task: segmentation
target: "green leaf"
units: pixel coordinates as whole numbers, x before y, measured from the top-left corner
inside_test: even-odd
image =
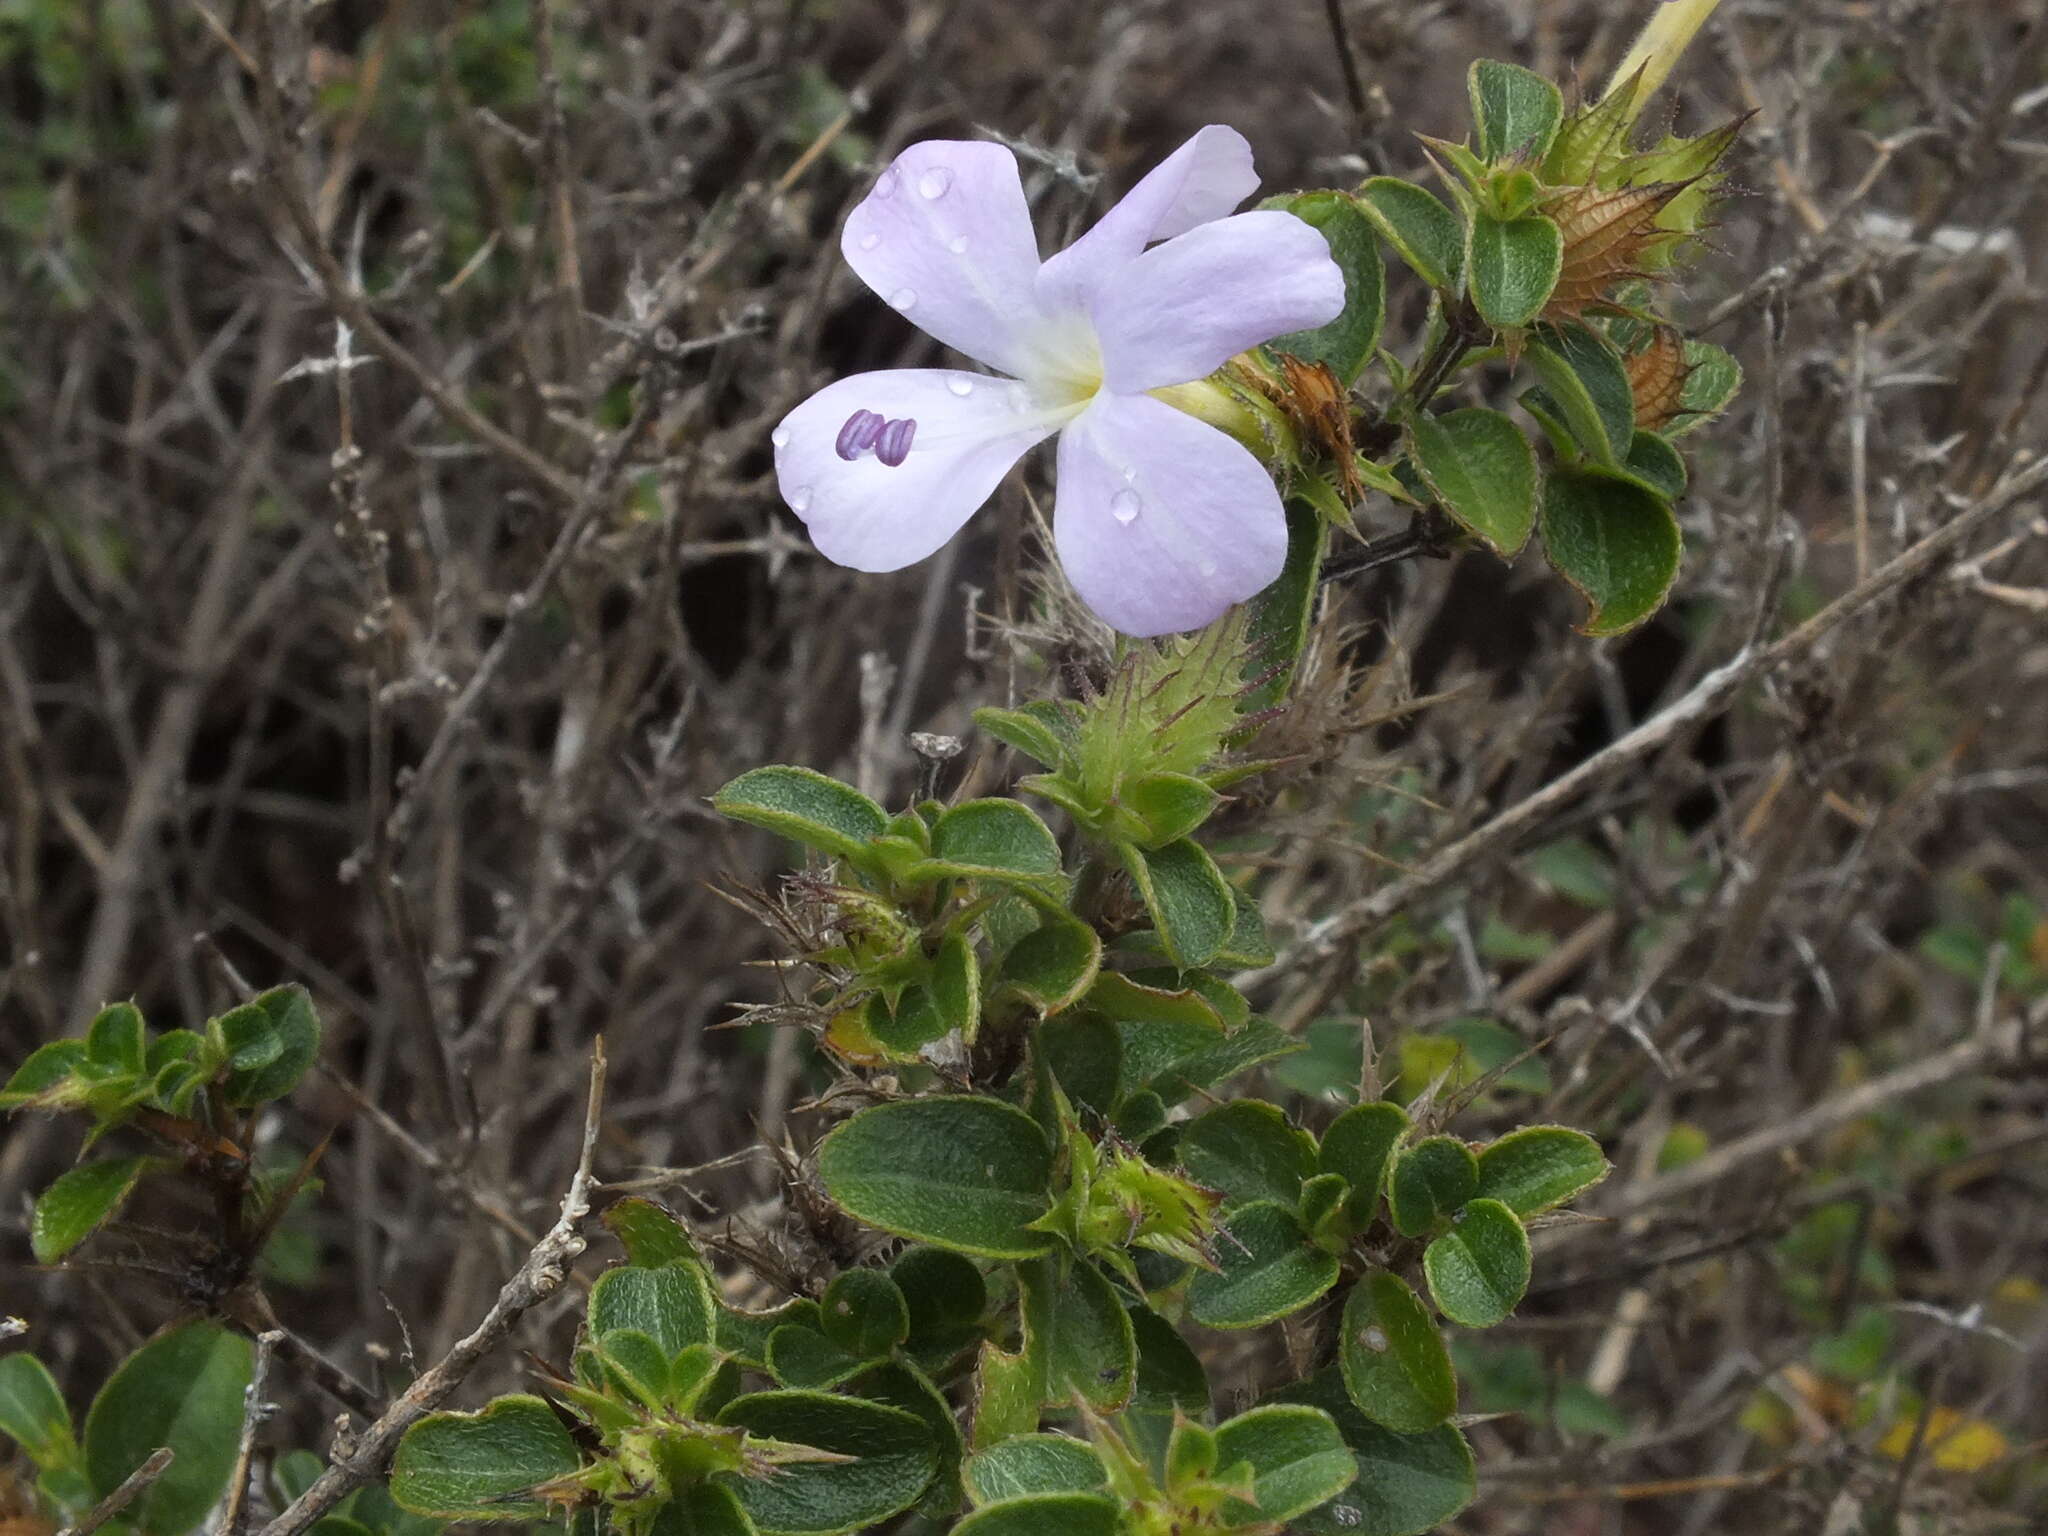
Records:
[[[1108,1487],[1108,1471],[1091,1445],[1061,1434],[1039,1433],[1014,1437],[973,1455],[965,1464],[964,1477],[968,1494],[975,1504],[983,1505],[1036,1495],[1092,1492]]]
[[[1463,1142],[1448,1136],[1433,1136],[1416,1143],[1396,1158],[1389,1182],[1389,1202],[1394,1225],[1404,1236],[1421,1236],[1469,1200],[1477,1190],[1478,1176],[1475,1156]]]
[[[948,1508],[957,1508],[963,1497],[959,1479],[967,1448],[965,1438],[953,1404],[922,1369],[901,1358],[874,1367],[853,1386],[859,1396],[911,1414],[923,1423],[932,1437],[939,1463],[933,1484],[924,1497],[927,1509],[940,1501]]]
[[[1596,1141],[1583,1133],[1565,1126],[1530,1126],[1510,1133],[1484,1147],[1478,1155],[1478,1196],[1498,1201],[1519,1216],[1535,1215],[1559,1205],[1605,1178],[1610,1166]]]
[[[1477,136],[1479,156],[1490,161],[1517,155],[1531,162],[1540,162],[1550,149],[1563,117],[1563,95],[1555,83],[1521,66],[1490,60],[1477,60],[1468,70],[1468,90]]]
[[[766,1359],[768,1370],[778,1384],[786,1387],[823,1390],[841,1385],[871,1368],[872,1360],[845,1350],[819,1332],[799,1322],[776,1328],[767,1341]]]
[[[1158,773],[1139,777],[1123,789],[1121,807],[1142,823],[1147,832],[1142,847],[1155,848],[1189,835],[1206,820],[1222,797],[1203,780],[1179,773]]]
[[[1058,1084],[1071,1100],[1106,1116],[1114,1110],[1121,1096],[1122,1043],[1115,1025],[1093,1011],[1075,1010],[1043,1021],[1036,1032],[1035,1047],[1042,1053]]]
[[[773,764],[744,773],[727,783],[713,798],[713,806],[726,816],[758,826],[837,857],[856,859],[866,856],[868,842],[886,831],[889,818],[879,805],[853,788],[807,768]]]
[[[1056,1240],[1027,1228],[1050,1208],[1051,1148],[1032,1117],[1007,1104],[984,1098],[940,1096],[890,1103],[867,1109],[828,1135],[819,1147],[818,1168],[828,1194],[853,1217],[874,1227],[939,1246],[990,1258],[1027,1258],[1046,1251]]]
[[[880,993],[870,997],[864,1017],[869,1032],[875,1041],[902,1060],[914,1059],[922,1048],[945,1037],[957,1024],[942,1006],[932,987],[918,982],[905,987],[893,1008]]]
[[[1667,436],[1678,436],[1697,428],[1725,410],[1739,391],[1743,380],[1743,369],[1732,355],[1717,345],[1700,340],[1688,340],[1685,345],[1685,358],[1688,368],[1682,387],[1681,402],[1684,414],[1664,430]]]
[[[889,1272],[905,1300],[909,1323],[906,1346],[915,1352],[957,1351],[978,1336],[987,1301],[987,1287],[979,1268],[966,1256],[943,1249],[918,1246],[906,1249],[893,1263]]]
[[[1497,219],[1483,212],[1475,214],[1471,228],[1469,267],[1471,297],[1482,318],[1497,329],[1519,328],[1530,323],[1548,302],[1562,269],[1563,239],[1558,226],[1542,214],[1529,214],[1510,220]]]
[[[1475,1463],[1471,1450],[1457,1430],[1447,1424],[1417,1435],[1402,1435],[1371,1422],[1350,1402],[1337,1372],[1327,1371],[1275,1394],[1276,1400],[1306,1402],[1329,1413],[1357,1462],[1358,1478],[1338,1499],[1295,1520],[1289,1528],[1297,1536],[1423,1536],[1451,1518],[1476,1495]]]
[[[24,1351],[0,1357],[0,1431],[15,1440],[32,1461],[42,1468],[69,1461],[75,1448],[70,1413],[52,1375],[36,1356]]]
[[[1316,1147],[1313,1138],[1290,1122],[1278,1107],[1258,1099],[1238,1099],[1187,1122],[1180,1143],[1180,1159],[1193,1179],[1226,1195],[1225,1210],[1257,1199],[1292,1206],[1299,1198],[1302,1184],[1316,1169]]]
[[[1176,1408],[1192,1413],[1204,1413],[1210,1405],[1210,1391],[1202,1362],[1177,1329],[1148,1307],[1136,1304],[1129,1308],[1138,1355],[1138,1377],[1132,1408],[1171,1412]]]
[[[1142,851],[1128,844],[1118,844],[1118,851],[1151,915],[1160,939],[1176,966],[1187,970],[1207,963],[1229,938],[1237,915],[1230,887],[1206,850],[1184,838],[1152,851]]]
[[[761,1370],[768,1370],[768,1350],[774,1333],[784,1326],[799,1325],[814,1333],[821,1333],[821,1320],[816,1302],[808,1298],[796,1298],[760,1313],[720,1305],[715,1322],[715,1348],[740,1363]]]
[[[1423,1432],[1445,1422],[1457,1407],[1457,1385],[1449,1355],[1426,1308],[1410,1287],[1390,1272],[1376,1270],[1362,1278],[1350,1293],[1343,1313],[1339,1360],[1347,1392],[1359,1411],[1374,1422],[1403,1434]]]
[[[629,1265],[655,1269],[672,1263],[696,1261],[697,1253],[685,1227],[675,1215],[653,1199],[629,1195],[613,1202],[602,1214],[602,1223],[624,1247]]]
[[[1102,952],[1100,939],[1088,925],[1068,916],[1049,916],[1041,927],[1019,939],[1005,954],[999,972],[1000,985],[1018,993],[1045,1015],[1055,1015],[1075,1004],[1095,982],[1099,970]]]
[[[85,1042],[81,1039],[64,1039],[46,1043],[31,1053],[15,1071],[0,1094],[0,1108],[12,1109],[28,1103],[68,1079],[85,1058]]]
[[[1040,884],[1061,874],[1061,857],[1057,841],[1042,819],[1023,803],[1012,799],[992,798],[964,802],[943,812],[932,831],[932,863],[940,872],[1001,881],[1014,880]]]
[[[1218,1269],[1197,1274],[1189,1288],[1190,1311],[1195,1320],[1211,1328],[1230,1329],[1254,1327],[1303,1309],[1327,1291],[1336,1281],[1340,1267],[1335,1256],[1309,1245],[1306,1231],[1292,1211],[1277,1203],[1243,1205],[1221,1224],[1211,1246]]]
[[[716,1480],[731,1488],[764,1536],[833,1536],[879,1523],[909,1507],[921,1496],[937,1469],[937,1452],[930,1429],[914,1414],[876,1403],[822,1393],[788,1391],[759,1393],[734,1399],[716,1417],[720,1425],[744,1427],[750,1434],[821,1449],[851,1460],[785,1464],[760,1479],[720,1473]]]
[[[1497,1200],[1475,1197],[1458,1214],[1451,1229],[1431,1242],[1424,1254],[1424,1270],[1437,1307],[1448,1319],[1472,1328],[1492,1327],[1505,1319],[1525,1294],[1531,1273],[1531,1254],[1527,1234],[1513,1211]]]
[[[1077,1395],[1098,1412],[1116,1412],[1129,1402],[1135,1385],[1137,1361],[1132,1322],[1110,1281],[1085,1260],[1074,1260],[1058,1279],[1055,1287],[1041,1298],[1042,1315],[1049,1319],[1045,1339],[1048,1400],[1067,1402]],[[1054,1287],[1054,1259],[1040,1260],[1019,1272],[1026,1286]]]
[[[1395,1148],[1409,1130],[1409,1118],[1399,1105],[1386,1101],[1372,1101],[1355,1106],[1333,1121],[1323,1135],[1317,1163],[1322,1172],[1340,1174],[1351,1188],[1346,1203],[1346,1217],[1353,1230],[1362,1230],[1376,1218],[1388,1166]]]
[[[142,1014],[132,1003],[124,1002],[104,1007],[89,1024],[85,1038],[85,1058],[105,1073],[119,1072],[140,1075],[147,1069],[146,1030]]]
[[[1179,1060],[1168,1077],[1158,1080],[1162,1091],[1171,1091],[1178,1100],[1192,1092],[1210,1089],[1255,1066],[1302,1050],[1304,1043],[1264,1016],[1252,1016],[1222,1039]]]
[[[958,1029],[966,1041],[972,1042],[977,1036],[980,1019],[981,976],[979,960],[968,934],[963,929],[956,929],[943,937],[933,963],[930,986],[934,1003],[951,1028]]]
[[[841,1272],[827,1287],[820,1306],[824,1334],[840,1348],[861,1359],[883,1358],[908,1337],[910,1326],[908,1302],[895,1282],[887,1275],[873,1269],[852,1269]]]
[[[1215,1432],[1216,1466],[1226,1470],[1241,1462],[1250,1464],[1255,1509],[1226,1506],[1225,1525],[1231,1526],[1288,1521],[1328,1501],[1350,1484],[1356,1475],[1356,1463],[1330,1416],[1317,1408],[1297,1405],[1258,1406],[1220,1425]]]
[[[1577,321],[1537,327],[1529,340],[1526,353],[1580,449],[1598,463],[1613,466],[1623,459],[1635,431],[1635,401],[1623,361],[1610,339]]]
[[[1597,103],[1576,112],[1565,122],[1545,157],[1542,173],[1543,181],[1553,185],[1575,185],[1593,182],[1596,172],[1627,150],[1628,131],[1635,112],[1635,94],[1628,90],[1612,91]]]
[[[522,1497],[538,1486],[578,1472],[582,1461],[573,1440],[552,1409],[538,1396],[519,1394],[498,1397],[476,1413],[440,1412],[429,1414],[407,1430],[398,1447],[389,1479],[393,1499],[408,1512],[439,1518],[499,1521],[542,1518],[550,1511],[544,1502]]]
[[[1357,204],[1379,233],[1409,267],[1434,288],[1449,295],[1457,292],[1462,283],[1465,239],[1463,227],[1457,216],[1425,188],[1393,177],[1379,176],[1367,180],[1358,191]]]
[[[153,1160],[140,1156],[81,1164],[60,1175],[36,1200],[31,1223],[31,1246],[38,1263],[54,1264],[87,1238],[123,1204]]]
[[[1633,435],[1623,467],[1628,473],[1665,499],[1674,501],[1683,495],[1689,480],[1683,456],[1663,437],[1653,432],[1638,430]]]
[[[615,1381],[647,1408],[656,1411],[662,1406],[671,1386],[670,1355],[647,1334],[629,1329],[618,1329],[605,1334],[595,1354]]]
[[[950,1536],[1119,1536],[1125,1529],[1117,1503],[1105,1495],[1081,1493],[1031,1495],[986,1505],[952,1527]]]
[[[1060,736],[1043,720],[1025,711],[984,707],[974,711],[974,722],[984,731],[1049,768],[1057,766],[1062,756]]]
[[[1434,417],[1419,413],[1407,426],[1411,457],[1438,502],[1462,525],[1502,557],[1510,559],[1523,547],[1534,527],[1537,513],[1538,473],[1534,453],[1522,431],[1506,415],[1482,408],[1467,408]]]
[[[1327,364],[1345,387],[1352,385],[1372,357],[1379,341],[1385,310],[1384,272],[1373,225],[1350,196],[1335,191],[1313,191],[1265,200],[1260,207],[1290,212],[1322,233],[1345,280],[1346,302],[1338,317],[1317,329],[1278,336],[1265,344],[1272,353],[1285,353],[1311,364]]]
[[[1548,561],[1587,599],[1590,611],[1580,631],[1593,637],[1623,633],[1649,619],[1662,605],[1679,575],[1683,536],[1669,503],[1633,481],[1591,472],[1559,469],[1546,478],[1540,522]]]
[[[690,1345],[710,1343],[715,1337],[716,1315],[712,1292],[702,1267],[692,1261],[651,1268],[630,1265],[613,1268],[600,1276],[592,1289],[588,1306],[588,1331],[599,1343],[616,1330],[633,1330],[652,1338],[672,1358]]]
[[[156,1536],[180,1536],[200,1523],[226,1490],[234,1460],[252,1363],[249,1341],[203,1320],[183,1325],[151,1340],[118,1367],[96,1396],[85,1422],[85,1462],[95,1498],[107,1496],[159,1448],[168,1446],[175,1456],[168,1468],[122,1515],[123,1525]]]
[[[217,1020],[232,1052],[224,1090],[229,1103],[246,1108],[285,1096],[293,1090],[316,1059],[322,1033],[309,995],[302,986],[288,985],[267,991]]]
[[[648,1529],[648,1536],[759,1536],[758,1529],[748,1516],[738,1497],[728,1488],[710,1482],[681,1487],[657,1513]],[[313,1536],[323,1536],[317,1527]]]
[[[1328,539],[1328,523],[1315,506],[1297,496],[1286,500],[1288,546],[1281,576],[1251,600],[1246,628],[1247,680],[1264,679],[1246,693],[1240,705],[1248,716],[1280,704],[1287,696],[1296,664],[1306,646],[1317,604],[1320,571]]]

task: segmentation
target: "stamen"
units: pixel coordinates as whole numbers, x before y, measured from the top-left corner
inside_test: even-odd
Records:
[[[881,429],[874,442],[874,450],[879,461],[889,467],[901,466],[909,453],[916,428],[915,419],[904,418],[887,422]]]
[[[885,418],[879,413],[862,409],[853,413],[842,427],[835,441],[835,451],[843,460],[852,461],[874,444],[885,425]]]

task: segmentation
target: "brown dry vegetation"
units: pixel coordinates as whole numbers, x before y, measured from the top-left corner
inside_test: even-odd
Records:
[[[966,538],[918,570],[865,577],[820,562],[774,494],[767,428],[812,387],[852,368],[929,363],[936,353],[843,269],[835,230],[871,167],[914,138],[998,134],[1022,147],[1048,247],[1202,122],[1244,129],[1274,189],[1422,170],[1410,132],[1461,132],[1465,63],[1483,53],[1595,82],[1645,7],[1572,0],[1344,0],[1362,98],[1353,108],[1323,4],[340,0],[330,6],[34,1],[2,10],[7,282],[0,344],[0,1062],[130,994],[160,1026],[200,1021],[249,984],[304,979],[328,1021],[324,1068],[264,1130],[283,1158],[335,1137],[271,1295],[286,1326],[377,1392],[470,1328],[551,1215],[576,1158],[587,1052],[602,1031],[612,1064],[600,1176],[653,1182],[729,1248],[735,1286],[812,1285],[844,1239],[752,1145],[808,1147],[832,1114],[805,1107],[831,1080],[797,1029],[714,1027],[777,993],[775,936],[718,889],[771,882],[784,850],[712,816],[702,797],[758,762],[804,762],[901,802],[919,782],[910,731],[968,732],[968,712],[1089,664],[1097,644],[1034,587],[1044,464],[1012,480]],[[1543,1049],[1546,1075],[1475,1100],[1462,1131],[1554,1118],[1600,1135],[1618,1172],[1539,1240],[1533,1298],[1475,1360],[1467,1408],[1532,1407],[1473,1427],[1483,1492],[1454,1528],[1473,1533],[1771,1532],[2040,1530],[2048,1515],[2048,1033],[2048,528],[2038,495],[2003,500],[1980,534],[1578,786],[1489,824],[1680,699],[1761,632],[1777,637],[1987,495],[2043,448],[2048,19],[2032,0],[1729,0],[1679,77],[1686,126],[1756,109],[1710,256],[1677,304],[1749,369],[1739,408],[1696,439],[1686,574],[1668,611],[1625,643],[1578,638],[1574,599],[1533,560],[1413,560],[1333,588],[1312,698],[1276,729],[1307,755],[1235,844],[1288,951],[1253,995],[1337,1058],[1363,1021],[1387,1078],[1448,1022],[1483,1015]],[[179,1308],[210,1302],[206,1268],[145,1276],[118,1234],[64,1273],[29,1267],[24,1201],[73,1155],[71,1128],[17,1120],[0,1148],[5,1298],[81,1402],[118,1354]],[[1953,1471],[1923,1405],[1986,1421],[2009,1447],[1987,1470]],[[335,1407],[285,1361],[276,1443],[320,1444]],[[1215,1340],[1220,1376],[1250,1395],[1277,1372],[1282,1339]],[[942,789],[998,783],[1000,753],[972,738]],[[572,1317],[567,1296],[527,1319],[523,1341],[559,1353]],[[1840,1336],[1860,1325],[1882,1333],[1863,1397]],[[1586,1418],[1543,1410],[1574,1381],[1608,1404]],[[510,1349],[477,1371],[475,1392],[516,1379]],[[168,1183],[147,1222],[193,1226]],[[76,46],[58,70],[36,16]]]

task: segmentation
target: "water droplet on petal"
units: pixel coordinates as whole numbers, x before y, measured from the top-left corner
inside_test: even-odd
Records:
[[[887,301],[891,307],[901,312],[908,312],[917,303],[917,294],[913,288],[903,287],[890,294]]]
[[[787,427],[778,426],[771,434],[771,444],[778,449],[787,446],[791,438],[791,433]]]
[[[963,234],[952,237],[947,243],[947,248],[952,254],[959,255],[964,254],[969,247],[969,237]]]
[[[788,492],[786,498],[792,510],[800,514],[806,512],[812,501],[812,489],[808,486],[798,486]]]
[[[955,375],[948,378],[948,389],[956,397],[967,397],[972,391],[974,386],[972,381],[964,376]]]
[[[1142,501],[1137,493],[1129,489],[1121,489],[1111,497],[1110,508],[1117,521],[1126,525],[1133,523],[1138,517],[1142,508]]]
[[[923,174],[918,183],[918,190],[923,197],[929,200],[934,200],[943,196],[953,184],[953,176],[950,170],[943,167],[934,167]]]
[[[899,172],[892,166],[883,171],[876,181],[871,194],[876,197],[884,198],[894,195],[899,179]]]
[[[881,242],[881,236],[877,233],[872,231],[858,238],[858,247],[863,251],[871,251],[877,248]]]

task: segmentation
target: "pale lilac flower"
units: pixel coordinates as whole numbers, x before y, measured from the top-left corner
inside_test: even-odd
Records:
[[[1235,354],[1282,334],[1325,324],[1343,309],[1345,282],[1320,233],[1285,212],[1231,213],[1257,186],[1249,144],[1232,128],[1205,127],[1144,179],[1072,246],[1041,263],[1014,155],[995,143],[928,140],[903,150],[849,217],[841,241],[846,260],[876,294],[931,336],[1008,377],[948,369],[882,370],[838,380],[799,405],[772,432],[779,487],[825,556],[864,571],[897,570],[935,553],[989,496],[1023,451],[1059,432],[1055,547],[1074,589],[1101,617],[1126,634],[1156,635],[1205,625],[1275,580],[1286,556],[1285,514],[1269,471],[1241,443],[1150,393],[1203,379]]]

